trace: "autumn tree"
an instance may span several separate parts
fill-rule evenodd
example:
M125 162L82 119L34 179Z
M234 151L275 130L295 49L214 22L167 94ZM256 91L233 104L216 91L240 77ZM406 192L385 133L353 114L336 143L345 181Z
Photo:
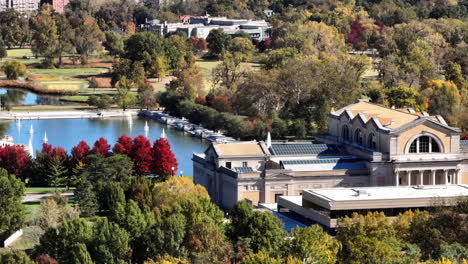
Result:
M80 164L83 164L85 159L90 153L90 148L86 141L82 140L83 141L80 141L78 145L73 147L71 151L71 160L74 165L77 166Z
M461 97L458 89L456 85L451 81L432 80L427 82L426 87L421 93L424 99L427 108L430 114L439 114L446 118L450 123L454 123L454 118L459 112L461 108Z
M24 148L18 145L7 145L0 148L0 167L6 169L10 173L15 175L21 178L25 177L26 173L30 168L32 164L31 158Z
M145 136L141 135L133 139L133 144L130 152L130 156L132 160L135 164L135 168L138 174L143 175L148 174L151 170L151 166L153 161L151 143Z
M14 60L10 60L12 61L7 61L2 64L1 69L5 74L8 80L16 80L20 77L24 77L27 75L27 71L26 66L22 63L18 61Z
M79 209L73 208L67 208L68 199L58 193L51 197L40 202L40 206L37 213L36 217L34 219L34 224L40 227L44 230L50 227L56 228L65 220L79 217L80 213ZM57 202L58 199L64 200L61 202Z
M339 261L345 263L378 263L382 262L387 263L397 262L403 258L401 244L396 236L395 230L390 221L383 213L369 213L365 216L354 213L352 217L346 217L339 220L337 228L337 234L336 239L343 245L339 253Z
M123 135L119 137L117 142L116 143L113 148L113 152L114 154L118 154L129 155L132 149L132 138L125 135Z
M100 50L102 46L101 44L105 39L104 32L103 34L98 25L94 19L90 17L87 17L71 25L73 26L73 34L71 38L72 43L80 57L81 64L87 64L89 55L93 52Z
M312 226L304 228L297 227L290 231L292 239L288 241L288 253L300 259L305 259L307 263L317 263L315 262L333 264L337 262L337 254L341 247L340 243L332 238L331 236L324 232L322 228L318 225L312 225Z
M51 14L52 10L46 6L41 10L40 15L32 20L32 43L31 47L33 54L45 57L44 58L44 64L48 67L53 66L53 61L57 54L57 50L59 42L58 30L56 22Z
M164 138L160 138L154 142L152 150L153 162L151 168L151 172L162 177L173 175L179 169L177 168L178 164L177 160L171 149L170 144L168 140Z
M410 107L414 108L414 109L419 111L424 109L423 100L420 94L414 89L410 87L406 86L401 86L393 88L386 91L386 96L389 105L397 108Z
M107 157L111 155L110 151L110 147L106 139L102 137L100 137L94 144L94 145L91 151L90 150L90 154L97 154Z
M22 201L25 190L24 184L17 178L13 175L8 173L6 169L0 169L0 236L4 235L8 236L12 233L20 229L23 225L25 221L25 213Z

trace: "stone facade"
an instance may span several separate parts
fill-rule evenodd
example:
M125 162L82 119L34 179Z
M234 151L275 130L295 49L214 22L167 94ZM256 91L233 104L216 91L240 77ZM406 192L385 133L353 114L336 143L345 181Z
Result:
M468 141L460 141L460 129L448 126L441 116L430 116L425 113L417 113L411 109L403 110L392 109L361 101L329 114L329 131L327 135L316 138L316 142L240 142L221 144L214 143L202 154L194 154L193 158L195 183L205 186L214 202L225 208L231 208L237 200L247 199L254 203L275 203L280 195L299 195L306 189L345 187L431 185L448 184L468 184Z

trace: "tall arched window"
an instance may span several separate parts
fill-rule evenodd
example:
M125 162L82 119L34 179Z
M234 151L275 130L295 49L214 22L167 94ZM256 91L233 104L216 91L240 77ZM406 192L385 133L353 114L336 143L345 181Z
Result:
M361 129L359 129L359 128L355 130L354 141L358 144L362 145L363 141L363 137Z
M374 134L372 133L371 132L368 136L368 144L367 146L372 149L376 149L376 139Z
M345 124L342 128L342 138L346 140L349 140L350 139L349 130L349 129Z
M411 144L409 148L409 153L436 153L441 152L441 149L439 145L435 139L429 136L421 136L417 138L411 143Z

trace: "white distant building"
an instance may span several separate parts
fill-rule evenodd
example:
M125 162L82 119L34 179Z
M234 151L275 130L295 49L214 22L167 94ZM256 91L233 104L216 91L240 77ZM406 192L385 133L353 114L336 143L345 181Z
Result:
M7 9L11 8L16 10L21 13L29 13L34 12L38 10L40 5L40 0L0 0L0 11L4 11Z

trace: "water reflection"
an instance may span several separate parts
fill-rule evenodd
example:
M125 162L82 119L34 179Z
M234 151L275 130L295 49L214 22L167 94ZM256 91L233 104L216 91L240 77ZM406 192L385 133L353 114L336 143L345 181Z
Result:
M179 169L188 175L193 175L193 171L191 158L193 152L201 153L206 149L208 143L185 133L167 127L164 134L163 131L164 125L156 121L134 117L130 119L127 116L122 118L68 119L21 120L21 127L14 121L3 121L2 123L6 125L7 134L13 136L14 142L27 145L31 144L34 150L40 150L42 147L43 139L47 134L48 143L56 146L60 146L69 151L82 140L86 140L91 147L95 141L102 137L106 138L110 145L113 145L121 135L125 134L134 138L139 135L146 135L150 139L152 143L163 134L170 142L173 150L179 162ZM31 135L29 131L32 125L33 131ZM148 126L146 130L146 122Z
M63 102L59 100L60 98L59 96L43 95L39 95L29 92L23 90L6 88L0 88L0 97L3 106L6 103L10 105L55 105L70 104L74 103Z

